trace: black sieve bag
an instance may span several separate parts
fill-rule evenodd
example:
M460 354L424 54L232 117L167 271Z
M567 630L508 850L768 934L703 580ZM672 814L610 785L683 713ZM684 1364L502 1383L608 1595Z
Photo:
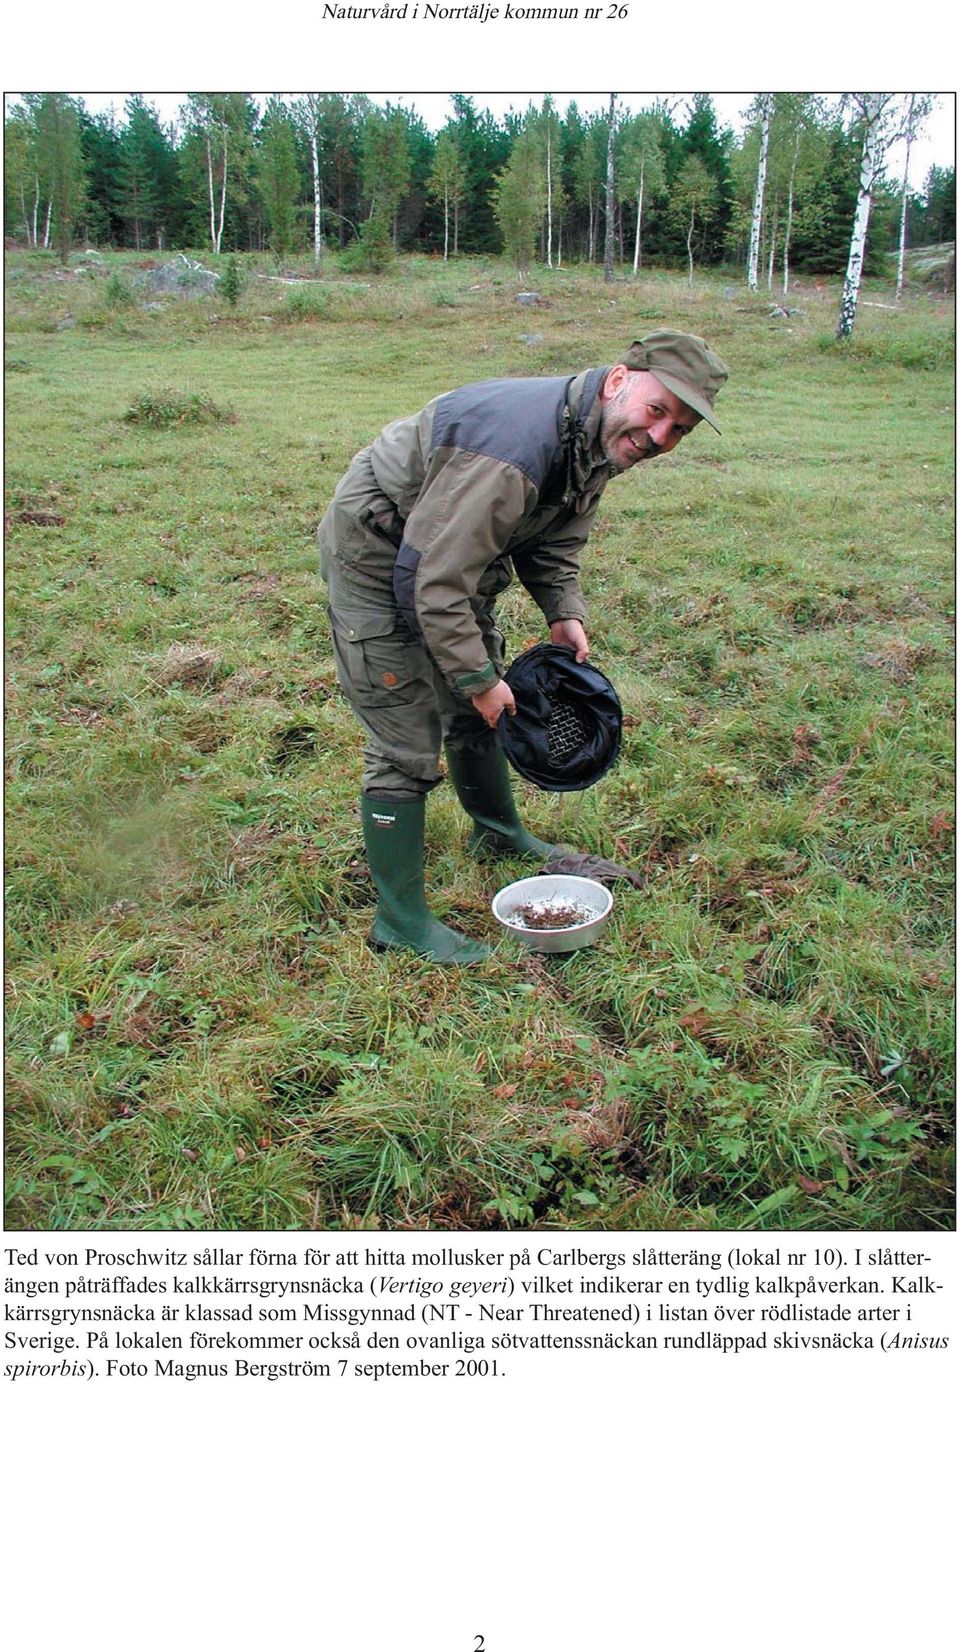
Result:
M505 674L518 708L515 716L502 715L497 726L504 752L514 769L542 789L557 792L587 789L603 776L618 758L622 735L622 707L612 683L590 662L577 663L574 650L552 644L541 644L518 657Z

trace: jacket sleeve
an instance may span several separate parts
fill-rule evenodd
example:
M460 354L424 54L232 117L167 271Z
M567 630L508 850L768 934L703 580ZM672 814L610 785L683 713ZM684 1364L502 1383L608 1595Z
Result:
M412 608L425 645L441 670L467 695L481 692L498 680L498 671L488 656L471 604L487 566L505 551L516 526L537 499L537 489L521 471L503 461L462 449L439 449L432 454L419 496L405 523L403 544L398 559L398 577L407 589L397 591L402 610Z
M549 529L531 548L520 547L513 552L513 560L517 575L543 613L548 624L563 618L586 619L587 609L579 583L580 551L591 531L600 496L600 490L584 503L584 508L571 518L564 520L552 535Z

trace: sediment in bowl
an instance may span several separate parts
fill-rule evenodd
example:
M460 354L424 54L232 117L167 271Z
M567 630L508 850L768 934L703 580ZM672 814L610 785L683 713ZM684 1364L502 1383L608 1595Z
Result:
M498 892L492 903L493 915L505 930L519 939L531 950L546 952L567 952L593 944L606 926L613 904L611 892L596 880L563 874L544 874L518 880ZM518 907L554 899L589 907L595 915L581 923L561 928L530 927L516 922L515 915Z

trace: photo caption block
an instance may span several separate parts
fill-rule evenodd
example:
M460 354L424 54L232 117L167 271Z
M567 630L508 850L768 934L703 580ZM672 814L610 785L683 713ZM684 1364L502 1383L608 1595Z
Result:
M68 1249L41 1242L4 1248L4 1378L9 1383L132 1381L216 1382L225 1380L386 1382L541 1377L545 1362L571 1355L590 1358L717 1355L726 1358L840 1354L936 1356L949 1350L952 1288L937 1266L937 1244L913 1235L895 1243L800 1236L756 1243L729 1239L694 1245L648 1236L610 1247L585 1240L537 1236L527 1243L493 1241L429 1244L417 1239L343 1247L337 1238L320 1244L286 1236L256 1244L241 1238L211 1245L89 1240Z

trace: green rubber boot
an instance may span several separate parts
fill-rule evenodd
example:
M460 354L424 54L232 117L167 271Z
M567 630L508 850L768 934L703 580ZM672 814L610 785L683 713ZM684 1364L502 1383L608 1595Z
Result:
M387 798L361 794L361 810L367 859L379 896L378 910L369 940L378 949L406 948L441 963L474 963L490 956L490 948L451 929L432 916L426 904L424 888L424 842L425 798L421 796Z
M557 847L532 836L523 826L516 810L506 757L498 743L492 742L483 753L446 747L445 753L448 771L462 806L475 823L468 845L468 851L478 858L528 857L545 860Z

